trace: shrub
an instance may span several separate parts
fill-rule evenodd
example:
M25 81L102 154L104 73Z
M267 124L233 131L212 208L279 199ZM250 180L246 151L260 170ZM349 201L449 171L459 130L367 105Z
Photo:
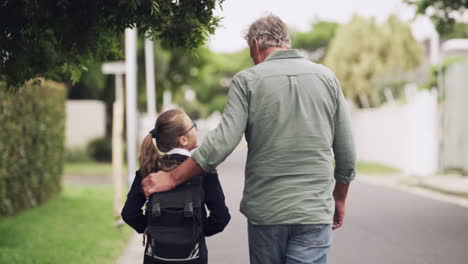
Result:
M12 215L27 208L33 207L46 201L60 192L61 188L61 177L63 168L64 148L64 129L66 92L64 86L57 83L42 81L41 85L29 82L15 94L10 93L3 89L6 84L0 83L0 215Z
M110 138L109 138L103 137L105 138L98 138L91 141L89 143L87 147L88 152L91 157L96 161L101 162L108 162L112 161L112 143Z
M90 156L88 151L84 148L66 148L65 151L65 162L74 163L84 162L88 162L92 160L92 159Z

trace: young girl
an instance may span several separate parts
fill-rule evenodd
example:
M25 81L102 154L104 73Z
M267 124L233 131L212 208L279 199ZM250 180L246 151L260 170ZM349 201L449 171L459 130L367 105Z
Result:
M163 113L158 118L154 128L145 138L142 144L139 158L140 168L137 172L131 188L128 194L127 199L121 214L124 221L139 233L144 233L147 228L147 216L143 214L142 208L147 200L144 195L141 184L142 179L151 173L160 170L172 170L186 159L191 156L190 151L197 147L197 126L182 110L174 109ZM230 219L230 215L228 209L225 204L223 192L218 177L217 173L206 173L203 177L204 203L211 213L208 217L204 206L202 206L202 212L203 230L204 236L210 236L222 231L228 223ZM203 264L207 263L207 251L204 237L199 246L199 263ZM145 258L144 263L158 263L154 260L146 255L151 255L151 249L148 249L148 243L145 249ZM160 152L166 153L162 156Z

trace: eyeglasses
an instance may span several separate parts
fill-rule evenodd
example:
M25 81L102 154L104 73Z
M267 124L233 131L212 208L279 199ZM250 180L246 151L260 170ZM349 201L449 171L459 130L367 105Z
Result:
M178 136L182 136L189 132L190 130L194 128L198 131L198 129L196 124L192 119L192 126L187 130Z

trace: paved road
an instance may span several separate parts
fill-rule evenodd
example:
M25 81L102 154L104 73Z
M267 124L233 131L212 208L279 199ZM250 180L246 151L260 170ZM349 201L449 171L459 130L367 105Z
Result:
M329 264L367 264L423 264L468 264L468 209L447 203L426 198L388 188L370 185L356 181L351 185L344 227L334 232L334 243L330 256ZM224 232L214 237L208 239L209 256L211 264L248 264L248 252L246 226L246 219L238 211L243 188L243 174L245 163L245 152L236 150L218 169L227 200L232 216L231 222Z
M230 211L231 216L231 220L229 224L223 232L207 239L209 254L209 264L249 264L248 252L247 229L247 223L246 219L239 211L239 207L242 195L244 182L244 172L246 156L246 152L238 150L243 148L239 147L217 168L219 176L226 198L226 203Z

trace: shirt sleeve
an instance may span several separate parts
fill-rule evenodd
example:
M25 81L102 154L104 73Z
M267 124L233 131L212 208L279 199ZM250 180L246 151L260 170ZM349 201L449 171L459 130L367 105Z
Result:
M213 174L206 174L204 187L205 191L205 204L209 211L209 216L205 219L204 228L204 232L205 236L211 236L220 232L224 230L231 218L228 208L225 203L225 197L217 174L215 173Z
M143 212L142 208L146 201L146 199L142 190L141 182L142 180L141 174L137 171L136 175L132 184L130 191L128 192L127 199L121 213L122 219L138 233L143 233L146 228L147 224L145 216Z
M192 157L201 168L206 172L214 172L216 167L225 160L228 155L231 154L240 141L247 125L248 113L248 100L245 86L235 77L234 78L228 93L227 102L220 124L213 130L207 134L202 144L192 155Z
M336 90L336 94L337 106L334 119L335 132L333 142L333 150L335 158L335 169L334 176L337 182L348 184L354 179L356 174L355 169L356 159L355 146L353 137L349 109L348 111L347 103L337 78L333 76L332 82L334 87Z

